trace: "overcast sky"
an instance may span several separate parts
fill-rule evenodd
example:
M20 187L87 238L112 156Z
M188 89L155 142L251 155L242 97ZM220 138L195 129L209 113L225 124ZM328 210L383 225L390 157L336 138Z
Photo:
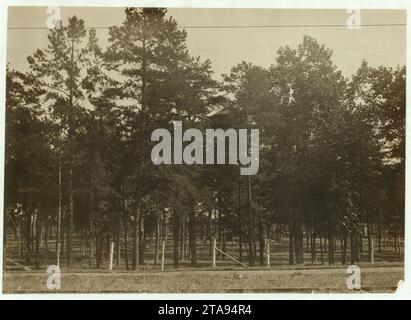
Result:
M351 30L344 26L350 14L343 10L294 10L272 9L169 9L168 14L175 18L180 26L187 27L187 45L191 54L211 61L216 79L220 78L221 73L227 73L232 66L244 60L258 65L267 66L273 63L279 47L287 45L295 47L301 42L305 34L314 37L333 51L333 61L346 77L355 73L364 58L373 66L383 65L395 67L406 63L406 26L364 26L358 30ZM35 49L47 47L47 35L46 22L49 15L46 11L46 7L10 7L8 19L8 38L7 59L11 67L25 72L28 67L27 58ZM62 20L66 23L69 16L76 15L85 20L86 26L93 27L104 27L121 24L124 18L124 8L61 7ZM365 25L406 24L406 12L398 10L361 10L361 23ZM280 27L249 28L188 28L198 26L284 26ZM105 27L96 31L102 46L107 43L108 31ZM298 25L342 25L342 27L294 27ZM28 29L12 29L14 28L30 28Z

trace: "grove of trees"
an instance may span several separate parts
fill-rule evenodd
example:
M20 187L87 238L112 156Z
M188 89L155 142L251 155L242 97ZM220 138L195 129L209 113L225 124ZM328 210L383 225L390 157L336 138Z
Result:
M344 264L359 262L364 239L374 239L380 250L386 239L393 239L398 247L404 230L405 148L405 67L370 67L365 60L352 78L345 78L333 63L331 50L306 35L297 48L281 47L270 67L265 68L244 61L234 65L221 82L214 79L210 61L191 56L186 47L186 34L163 8L127 8L122 25L110 27L108 45L102 49L93 28L87 28L85 21L73 15L61 28L48 31L49 47L36 50L28 59L30 70L24 73L8 68L6 90L5 196L5 251L12 235L18 238L18 257L38 267L58 261L61 265L73 266L78 261L88 261L89 268L101 268L107 254L109 243L114 241L117 263L132 271L147 263L158 263L161 241L170 239L174 268L187 258L193 267L199 264L198 244L202 241L210 245L215 236L219 248L225 252L229 240L237 243L236 258L251 265L263 264L266 238L288 242L288 264L316 263L327 252L326 262L335 264L337 238L341 247L339 260ZM257 176L240 176L238 165L154 165L151 161L151 132L158 128L172 128L172 120L182 121L185 128L258 128L260 133L260 167ZM154 242L154 256L148 260L146 250ZM308 249L310 260L303 258Z

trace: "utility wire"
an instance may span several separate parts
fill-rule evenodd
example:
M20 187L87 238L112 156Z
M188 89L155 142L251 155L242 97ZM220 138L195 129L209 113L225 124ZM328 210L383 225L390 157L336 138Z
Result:
M226 25L194 26L180 26L176 28L183 29L222 29L261 28L318 28L339 27L343 27L347 28L347 24L300 24L296 25ZM393 27L406 26L406 23L391 23L389 24L367 24L357 25L354 27ZM49 30L49 28L45 27L8 27L9 30ZM86 27L86 29L106 29L111 28L108 26L96 26L92 27Z

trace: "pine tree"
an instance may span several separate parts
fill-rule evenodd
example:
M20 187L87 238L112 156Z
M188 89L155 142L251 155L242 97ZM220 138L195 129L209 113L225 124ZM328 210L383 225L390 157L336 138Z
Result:
M69 18L67 26L63 26L59 29L52 29L48 36L49 44L46 50L37 50L28 60L30 67L29 77L46 92L41 99L50 110L52 119L59 125L59 129L62 135L61 139L64 139L63 156L67 164L68 196L69 203L67 233L67 264L71 265L72 251L72 243L74 223L74 196L73 175L74 163L76 159L76 147L74 143L74 137L80 125L79 118L87 103L86 94L83 82L88 76L86 70L97 44L95 29L86 30L84 21L74 16Z

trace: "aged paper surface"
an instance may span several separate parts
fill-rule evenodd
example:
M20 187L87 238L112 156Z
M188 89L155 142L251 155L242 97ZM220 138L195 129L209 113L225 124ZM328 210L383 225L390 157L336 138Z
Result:
M8 10L6 71L3 242L3 293L353 293L394 292L404 276L405 192L406 11L398 9L324 9L129 7L9 6Z

